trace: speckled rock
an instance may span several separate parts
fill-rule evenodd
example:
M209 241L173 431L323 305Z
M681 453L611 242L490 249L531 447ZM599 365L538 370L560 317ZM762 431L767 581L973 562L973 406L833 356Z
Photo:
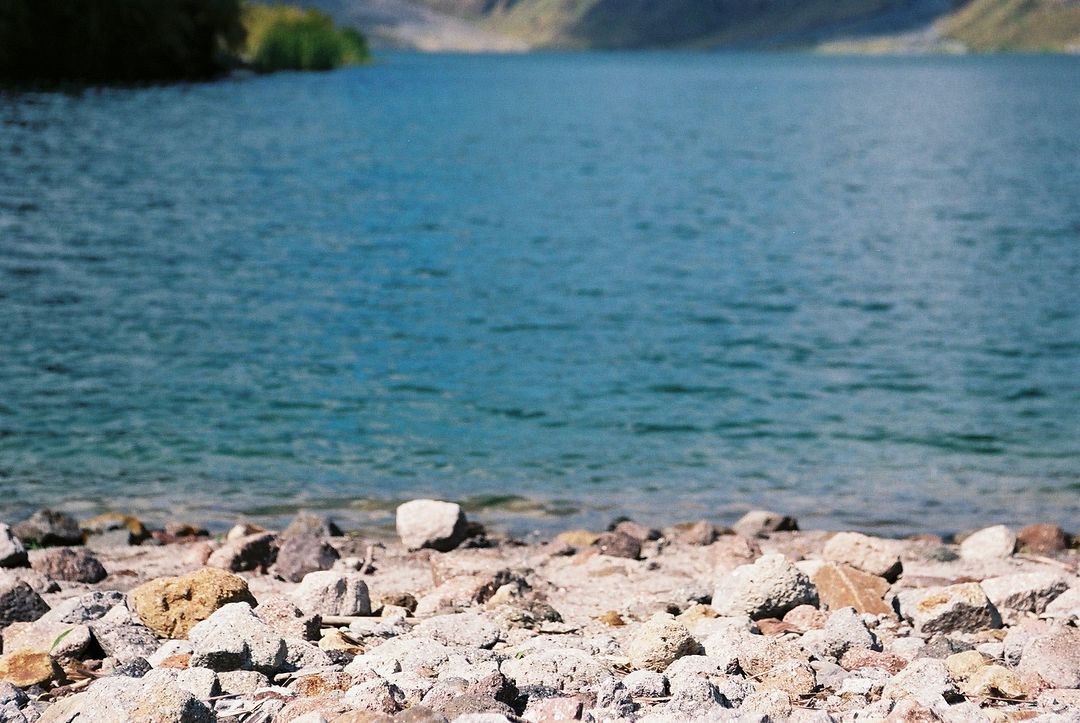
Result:
M923 633L976 632L990 628L1000 628L1002 624L1000 614L978 583L961 583L943 588L920 598L912 608L911 615L916 630Z
M360 573L329 570L308 573L292 594L292 599L301 610L310 614L348 616L369 615L371 611L370 600L367 585Z
M38 619L50 609L43 599L30 585L23 581L4 577L0 577L0 628L15 622L31 622Z
M949 701L959 694L944 662L933 658L920 658L913 661L888 681L881 694L884 698L896 700L904 698L913 698L924 703L942 698Z
M296 638L306 640L316 640L320 639L321 617L317 614L305 613L290 600L282 595L265 596L254 609L255 614L273 630L284 638Z
M903 569L899 554L899 545L894 541L871 537L856 532L840 532L830 538L823 548L822 554L825 559L835 563L848 565L871 575L883 578L890 582L895 581Z
M236 670L253 670L269 674L274 673L281 669L286 657L286 647L284 639L257 617L247 603L230 603L217 610L206 619L193 627L187 635L193 646L191 665L209 668L218 672Z
M30 563L34 569L57 580L74 582L93 583L99 582L107 577L107 572L96 556L84 547L56 547L44 551L39 555L35 555Z
M1051 602L1069 588L1069 579L1063 575L1052 571L1016 574L986 579L982 581L981 585L988 598L1000 610L1004 608L1024 612L1042 613Z
M0 681L4 681L20 688L26 688L36 685L45 685L63 678L63 672L55 660L46 652L22 649L12 651L0 656Z
M587 689L613 677L612 671L589 654L581 650L556 648L541 651L505 660L500 667L501 672L519 688L535 686L566 692L575 692Z
M235 572L267 569L275 560L278 549L276 535L269 532L256 532L226 542L222 547L212 552L207 562L208 566Z
M1080 688L1080 628L1061 626L1055 628L1047 634L1033 638L1024 646L1017 672L1037 676L1053 687L1062 688Z
M272 569L274 574L290 582L300 582L308 573L330 569L339 558L338 552L326 541L310 535L295 535L285 539L277 553L276 560Z
M785 613L799 605L806 604L816 605L818 601L817 591L808 577L786 559L782 554L763 555L751 565L742 565L722 577L718 582L712 600L712 607L721 615L731 616L748 615L754 619L769 617L782 617Z
M90 630L86 625L54 622L43 618L33 622L21 622L13 623L2 630L3 650L9 651L22 649L32 651L49 653L59 660L69 660L81 658L91 646L92 642Z
M132 590L130 597L133 608L144 624L161 637L172 638L184 638L195 624L208 618L215 611L227 604L241 602L255 605L255 599L250 593L246 580L236 575L213 568L204 568L187 575L176 577L165 577L152 580Z
M700 652L701 646L690 633L688 629L671 615L666 613L657 613L635 630L631 636L626 647L627 654L633 666L638 669L647 669L659 672L663 671L678 658Z

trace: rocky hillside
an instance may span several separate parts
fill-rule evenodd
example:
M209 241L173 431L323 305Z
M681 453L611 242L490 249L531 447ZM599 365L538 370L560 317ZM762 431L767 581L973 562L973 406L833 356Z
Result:
M500 50L533 48L645 48L649 47L818 48L856 52L934 50L1075 50L1080 48L1080 0L308 0L336 15L340 21L358 22L373 38L394 45L431 50Z

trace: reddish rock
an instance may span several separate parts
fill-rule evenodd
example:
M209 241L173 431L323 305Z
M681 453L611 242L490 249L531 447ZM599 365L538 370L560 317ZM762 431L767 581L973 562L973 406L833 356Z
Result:
M525 714L528 719L540 723L555 723L559 721L567 721L580 719L583 707L582 699L575 697L552 697L530 702Z
M907 665L908 661L893 653L873 651L867 648L853 647L847 650L840 659L839 663L845 670L854 671L864 668L873 667L883 669L891 675L895 675Z
M801 605L786 613L783 619L783 622L792 626L800 632L805 632L812 629L820 629L824 628L828 620L828 616L817 608L811 605Z
M1022 552L1041 554L1049 554L1063 551L1068 548L1068 536L1058 525L1044 523L1029 525L1019 530L1017 534L1017 547Z
M883 614L890 615L894 612L885 602L883 598L890 588L889 583L883 578L868 574L847 565L826 563L818 569L813 578L821 603L830 610L835 610L845 607L853 607L858 613Z
M234 572L254 570L258 569L265 570L273 563L277 553L276 537L273 533L263 532L258 532L227 541L222 547L211 554L207 564L212 567L216 567Z
M56 580L74 582L95 583L104 579L108 573L96 557L88 550L82 547L59 547L46 550L39 555L35 555L31 561L32 567L36 570Z
M647 527L631 520L625 520L620 522L614 527L613 531L619 533L625 534L641 542L649 541L659 539L660 535L660 531L654 528Z
M607 532L600 535L594 544L600 554L629 559L639 559L641 552L641 543L636 539L625 533L616 531L617 532Z
M167 657L161 660L157 667L161 668L186 669L190 667L191 653L179 653Z
M702 546L712 544L718 536L715 526L706 520L702 520L695 522L679 523L671 527L667 532L667 536L673 541L681 544Z

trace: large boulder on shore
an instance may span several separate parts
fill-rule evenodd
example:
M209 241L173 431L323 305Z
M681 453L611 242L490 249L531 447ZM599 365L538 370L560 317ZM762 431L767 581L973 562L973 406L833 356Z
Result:
M131 591L130 598L132 606L143 623L159 636L170 638L186 638L190 630L198 623L208 618L215 611L229 603L244 602L254 606L256 602L243 578L220 569L204 568L185 576L160 578L147 582Z
M467 521L464 513L459 504L429 499L416 499L400 505L396 512L396 530L406 548L413 550L424 548L429 548L444 552L454 549L465 539L467 528Z
M740 566L720 578L715 589L711 605L721 616L737 616L746 615L754 619L770 617L782 618L785 613L800 605L807 604L818 606L818 593L810 579L781 554L763 555L752 564Z

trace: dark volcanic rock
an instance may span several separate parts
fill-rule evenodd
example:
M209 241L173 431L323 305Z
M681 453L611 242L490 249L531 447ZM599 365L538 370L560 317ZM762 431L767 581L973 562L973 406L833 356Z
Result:
M310 572L330 569L339 558L337 551L326 541L310 535L301 535L285 539L278 552L273 572L288 582L299 582Z
M599 536L594 545L598 548L600 553L608 556L632 559L639 559L641 552L641 543L633 537L622 532L605 532Z
M0 577L0 629L14 622L31 622L37 620L50 609L42 598L24 581L5 580Z
M0 568L25 567L29 564L26 551L20 540L12 533L11 528L7 525L0 522Z
M104 567L92 553L84 548L61 547L45 551L42 555L35 557L32 565L34 569L57 580L88 583L94 583L103 580L108 574Z
M27 519L15 525L12 531L24 542L42 547L51 546L78 545L83 544L83 534L77 521L73 518L63 513L45 509L36 512Z

